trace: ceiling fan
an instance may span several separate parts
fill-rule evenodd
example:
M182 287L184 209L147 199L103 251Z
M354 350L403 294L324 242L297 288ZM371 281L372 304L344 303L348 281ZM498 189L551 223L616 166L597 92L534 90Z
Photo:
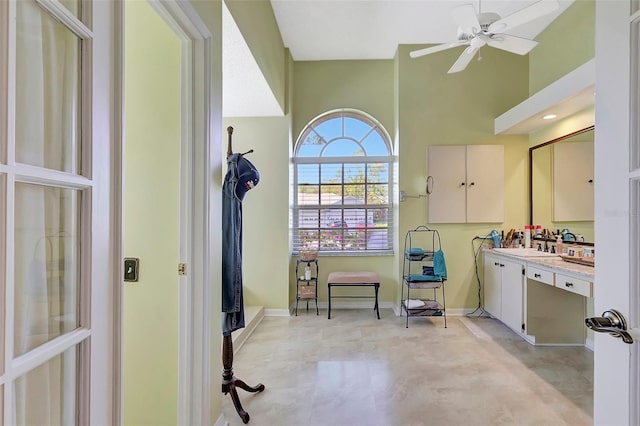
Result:
M476 14L474 7L470 4L460 6L452 9L451 14L458 27L458 41L442 44L410 52L410 57L414 58L464 45L468 46L448 71L448 73L456 73L464 70L482 46L486 45L521 55L529 53L539 42L511 35L505 33L511 29L539 18L552 12L559 8L558 0L541 0L502 19L497 13L488 12Z

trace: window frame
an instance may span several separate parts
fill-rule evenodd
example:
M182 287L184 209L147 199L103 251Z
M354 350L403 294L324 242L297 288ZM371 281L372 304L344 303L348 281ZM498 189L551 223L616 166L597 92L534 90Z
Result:
M382 124L372 116L360 110L343 108L326 112L312 119L300 132L295 143L292 158L292 166L293 196L291 212L291 238L292 254L298 254L303 248L299 239L299 231L316 229L318 234L329 231L339 232L343 238L351 228L344 226L345 218L344 210L361 209L365 211L365 225L362 230L366 242L371 230L386 229L386 248L361 248L336 248L318 247L321 255L348 256L392 255L394 251L394 179L395 173L394 169L395 159L391 137ZM322 165L340 165L342 171L340 185L342 189L340 205L323 204L321 199L322 175ZM318 165L318 184L319 192L318 204L299 204L299 185L298 166L311 165ZM364 181L357 183L365 188L364 204L345 204L345 176L344 169L350 164L364 165ZM340 139L353 141L362 148L362 155L342 156L323 156L324 152L331 144ZM325 144L316 156L299 156L299 152L307 137L312 132L316 133ZM388 155L367 155L367 150L361 143L374 132L379 135L386 148ZM387 203L371 204L367 202L367 188L372 185L385 185L387 189ZM355 119L368 125L370 129L357 139L345 132L345 118ZM317 129L320 125L337 118L342 120L340 135L326 139ZM332 229L322 223L323 210L340 210L343 226ZM369 212L377 209L386 210L387 228L369 227ZM300 212L305 210L316 211L318 219L317 227L300 227ZM369 165L382 164L386 166L385 178L380 181L369 181L368 176Z

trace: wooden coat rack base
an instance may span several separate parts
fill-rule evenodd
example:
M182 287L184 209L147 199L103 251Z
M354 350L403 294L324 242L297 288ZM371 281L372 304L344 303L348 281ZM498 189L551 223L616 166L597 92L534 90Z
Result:
M222 386L222 391L225 396L228 392L232 399L235 409L242 420L245 424L249 422L250 418L249 414L243 409L237 393L237 388L239 388L252 393L261 392L265 389L264 385L260 383L253 387L248 385L243 381L237 378L233 374L233 354L232 337L230 336L223 336L223 363Z

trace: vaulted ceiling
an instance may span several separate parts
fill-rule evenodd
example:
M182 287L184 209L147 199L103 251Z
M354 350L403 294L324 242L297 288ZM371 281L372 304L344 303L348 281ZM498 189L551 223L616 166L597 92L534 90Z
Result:
M472 4L477 11L498 13L502 18L537 2L529 0L481 0L469 1L447 0L270 0L285 47L289 48L295 61L362 59L393 59L399 44L436 44L455 41L457 27L451 16L451 9L464 4ZM263 116L282 115L281 111L262 76L231 16L225 8L223 27L224 37L223 55L224 79L224 103L225 116ZM560 7L552 13L509 31L511 35L534 39L575 0L559 0Z

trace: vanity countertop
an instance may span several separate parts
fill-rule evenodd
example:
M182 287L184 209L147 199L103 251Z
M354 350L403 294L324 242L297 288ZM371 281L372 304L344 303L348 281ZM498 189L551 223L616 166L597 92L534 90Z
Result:
M520 256L512 255L508 253L497 251L493 249L485 249L489 252L495 255L505 256L515 259L522 260L534 266L541 266L553 269L555 272L566 273L579 276L585 280L594 281L595 274L594 267L564 261L558 256L542 257Z

